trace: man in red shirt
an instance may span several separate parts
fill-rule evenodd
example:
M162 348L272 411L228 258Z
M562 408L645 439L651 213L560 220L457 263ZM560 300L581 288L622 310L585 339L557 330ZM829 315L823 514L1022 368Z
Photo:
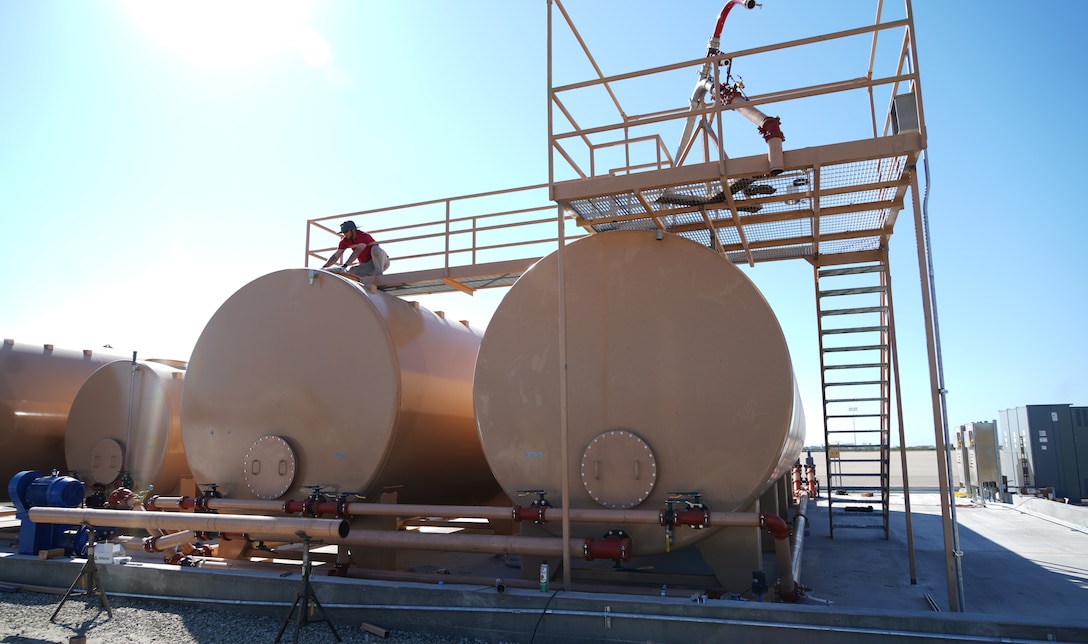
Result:
M352 252L347 261L343 263L343 268L350 271L354 275L362 277L371 276L377 274L372 258L371 247L378 244L373 237L367 233L358 229L354 221L346 221L341 224L341 233L343 237L336 252L332 255L322 268L328 269L339 261L346 250L350 248ZM358 259L359 264L352 269L347 268Z

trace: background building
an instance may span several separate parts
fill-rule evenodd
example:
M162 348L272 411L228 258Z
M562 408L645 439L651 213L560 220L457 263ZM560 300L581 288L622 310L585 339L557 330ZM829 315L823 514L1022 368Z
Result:
M1068 404L1052 405L1031 405L1000 411L998 420L1001 436L1001 473L1007 477L1010 490L1021 489L1053 488L1055 497L1065 497L1076 503L1088 497L1088 432L1088 407L1075 408Z

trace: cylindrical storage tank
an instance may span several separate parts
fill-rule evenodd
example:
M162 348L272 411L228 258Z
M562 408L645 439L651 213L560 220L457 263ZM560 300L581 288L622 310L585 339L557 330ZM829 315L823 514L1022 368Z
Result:
M190 476L181 437L180 411L184 371L159 362L119 360L105 365L90 375L77 394L70 410L65 436L65 453L69 470L74 471L90 490L96 483L110 488L127 472L135 489L143 490L152 484L157 494L180 493L181 478Z
M182 405L182 434L187 457L198 484L216 484L225 497L270 499L305 496L304 486L321 485L326 492L356 492L378 501L382 490L396 491L402 503L485 503L500 492L476 436L470 386L481 335L463 324L447 320L415 304L380 292L371 292L355 281L318 269L287 269L262 276L238 290L213 315L198 339L187 370Z
M509 496L520 490L543 490L555 508L561 507L562 460L567 459L570 507L581 509L664 509L670 493L698 493L710 511L744 511L793 464L804 443L803 416L786 342L776 317L759 291L735 265L699 244L671 234L658 241L652 231L614 231L580 239L564 248L565 326L561 337L558 278L559 251L539 261L516 282L494 313L482 343L475 373L474 402L481 442L498 481ZM631 535L635 554L652 554L665 550L663 527L572 524L572 536L602 537L608 530L621 529ZM681 527L675 531L673 548L694 543L712 530ZM560 396L561 338L565 337L566 397ZM566 416L568 451L561 452L561 419ZM546 528L557 535L561 529L558 508Z
M58 349L50 345L32 345L5 339L0 347L0 479L6 486L0 486L0 494L5 493L7 483L20 471L35 470L47 473L55 469L63 472L65 465L65 427L71 405L81 386L92 373L106 363L124 356L99 354L90 350L80 351Z

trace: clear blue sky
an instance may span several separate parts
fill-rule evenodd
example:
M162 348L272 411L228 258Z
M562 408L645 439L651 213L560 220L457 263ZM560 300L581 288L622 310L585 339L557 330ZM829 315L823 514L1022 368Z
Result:
M234 291L267 272L304 263L306 219L547 181L545 0L346 2L187 2L187 13L161 3L9 0L0 4L0 217L2 225L0 336L75 349L111 346L143 356L186 360L206 321ZM1027 404L1088 403L1088 290L1084 243L1088 230L1077 156L1087 142L1078 117L1085 104L1081 25L1088 19L1088 3L952 2L918 0L915 10L932 179L929 205L950 425L996 418L998 410ZM607 75L701 57L722 0L677 2L568 0L567 7ZM892 237L892 256L909 444L933 444L913 227L907 210ZM746 271L776 309L787 335L810 421L808 444L819 442L819 379L810 266L799 260L758 265ZM819 3L766 0L761 8L729 17L721 48L737 49L871 24L876 2ZM787 149L835 141L848 126L835 113L798 115L782 110ZM502 292L427 298L423 304L484 325ZM772 72L799 84L819 82L826 60ZM902 4L890 0L888 12L902 14Z

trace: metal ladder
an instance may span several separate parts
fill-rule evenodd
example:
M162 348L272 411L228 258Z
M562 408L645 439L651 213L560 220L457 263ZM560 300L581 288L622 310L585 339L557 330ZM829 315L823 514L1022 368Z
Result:
M815 268L816 296L822 382L830 537L834 538L836 529L881 529L885 540L889 535L891 357L889 338L890 307L887 256L885 251L880 260L849 265Z

